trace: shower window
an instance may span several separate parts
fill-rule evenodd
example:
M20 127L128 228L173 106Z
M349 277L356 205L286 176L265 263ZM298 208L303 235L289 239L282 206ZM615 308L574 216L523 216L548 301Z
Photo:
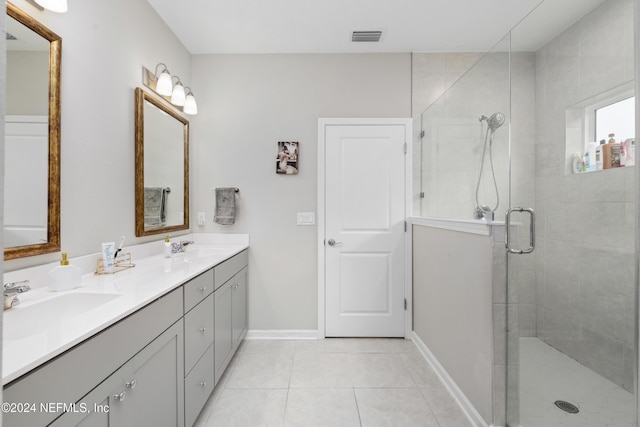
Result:
M595 108L593 112L594 123L593 132L594 137L589 140L597 141L608 140L608 135L613 133L618 141L623 141L630 138L635 139L635 97L631 96L621 100L617 100L601 107Z
M582 101L567 108L566 113L566 134L565 155L566 163L565 174L597 171L601 168L609 169L597 164L604 157L599 146L602 140L608 143L610 134L614 134L616 142L624 142L625 150L632 146L632 141L635 141L635 102L633 82L629 82Z

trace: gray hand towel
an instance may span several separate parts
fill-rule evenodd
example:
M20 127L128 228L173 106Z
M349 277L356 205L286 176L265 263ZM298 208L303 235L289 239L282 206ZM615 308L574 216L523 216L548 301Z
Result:
M144 187L144 208L145 224L149 226L159 226L164 225L166 218L166 198L165 189L160 187Z
M215 191L216 206L214 218L215 223L223 225L230 225L235 223L235 212L236 208L235 197L235 188L216 188Z

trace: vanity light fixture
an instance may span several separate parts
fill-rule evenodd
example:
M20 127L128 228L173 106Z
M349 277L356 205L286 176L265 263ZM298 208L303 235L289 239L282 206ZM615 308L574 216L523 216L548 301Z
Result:
M156 67L156 72L155 76L157 77L155 91L161 95L168 96L172 95L173 90L172 77L168 69L165 64L159 63ZM158 76L158 69L161 65L163 68Z
M143 66L143 85L150 89L154 92L186 114L194 115L197 114L197 106L195 98L190 88L184 86L179 77L174 75L172 76L167 67L164 63L156 64L155 73Z
M173 87L171 95L171 103L177 106L185 106L185 89L180 80L178 76L172 76L172 82L174 77L178 80Z
M67 4L67 0L35 0L35 2L44 8L54 12L61 13L65 13L68 9Z
M185 91L187 92L183 108L183 112L190 115L196 115L197 113L197 104L194 96L190 88L186 86Z

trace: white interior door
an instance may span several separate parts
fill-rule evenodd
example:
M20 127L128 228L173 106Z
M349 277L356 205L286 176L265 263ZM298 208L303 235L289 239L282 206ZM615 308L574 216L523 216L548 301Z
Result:
M404 253L405 249L405 161L408 130L405 125L334 125L325 127L325 246L325 335L336 337L403 337L405 333Z

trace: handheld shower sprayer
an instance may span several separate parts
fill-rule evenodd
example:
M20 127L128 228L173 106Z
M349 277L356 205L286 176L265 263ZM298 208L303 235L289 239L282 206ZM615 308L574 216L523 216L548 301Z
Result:
M487 122L489 129L493 132L504 124L505 120L505 116L503 113L497 112L493 114L487 119Z
M485 137L480 170L476 187L475 196L476 206L474 210L474 218L479 219L485 219L489 221L493 220L493 215L499 204L499 194L493 165L492 150L493 137L496 130L504 124L506 119L504 113L496 112L489 117L482 115L478 118L481 123L485 121L487 122L487 129ZM489 147L489 157L496 198L496 204L494 208L492 208L486 205L480 205L478 198L479 192L480 182L482 178L483 170L487 148L487 144Z
M493 133L497 129L503 125L505 121L505 114L497 112L488 117L484 115L479 116L479 122L487 121L488 129Z

